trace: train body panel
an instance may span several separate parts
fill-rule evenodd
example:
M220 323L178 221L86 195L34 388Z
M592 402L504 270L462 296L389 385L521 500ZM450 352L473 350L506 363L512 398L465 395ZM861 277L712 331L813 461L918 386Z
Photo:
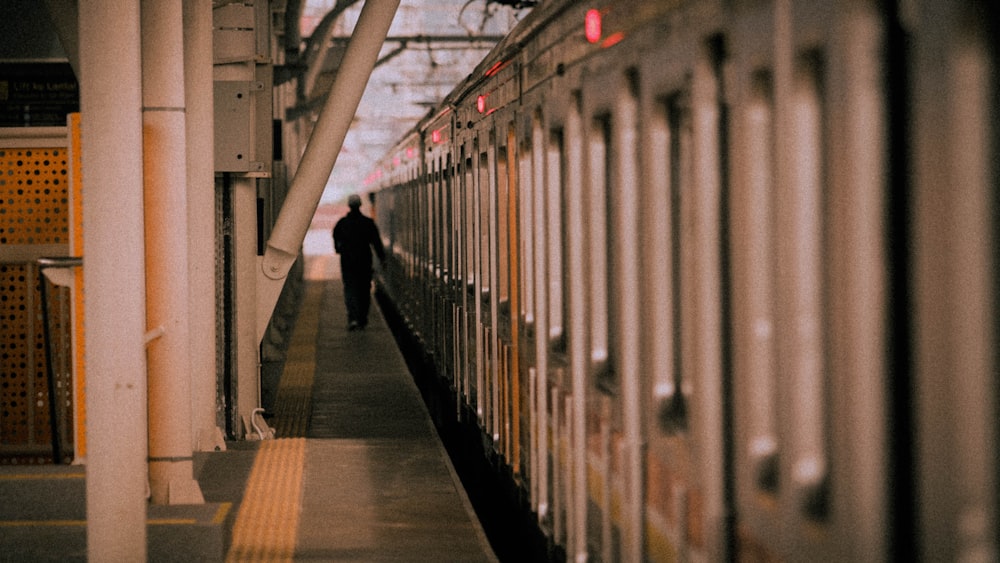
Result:
M394 251L379 283L407 316L453 393L455 418L477 426L491 464L513 482L556 557L576 561L870 561L996 556L996 463L995 292L997 85L994 9L973 1L937 9L920 0L895 6L851 0L840 2L543 2L385 161L378 181L380 221ZM949 85L927 78L936 64L950 69ZM968 283L969 293L954 294L956 282ZM962 481L945 468L954 461Z

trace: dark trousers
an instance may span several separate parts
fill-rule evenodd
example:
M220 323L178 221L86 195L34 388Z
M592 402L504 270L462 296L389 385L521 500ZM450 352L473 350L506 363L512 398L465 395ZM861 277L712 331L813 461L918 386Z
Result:
M371 277L368 275L343 275L345 302L348 314L348 323L356 323L361 327L366 327L370 305L371 293Z

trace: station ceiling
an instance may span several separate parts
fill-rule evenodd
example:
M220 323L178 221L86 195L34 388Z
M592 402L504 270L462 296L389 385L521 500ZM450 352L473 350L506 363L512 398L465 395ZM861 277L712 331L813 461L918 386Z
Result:
M324 201L337 201L361 189L361 180L371 172L375 161L387 152L395 142L460 82L503 36L527 13L526 9L501 4L491 0L402 0L381 54L329 182ZM336 70L363 2L356 0L301 0L298 32L302 42L297 51L316 79L306 81L306 91L299 110L310 111L324 100L336 74ZM289 31L285 36L294 41L296 32ZM295 50L295 45L288 45L287 53Z
M499 39L503 37L529 9L523 4L534 0L401 0L400 6L328 185L324 201L338 201L362 188L362 179L370 173L375 162L408 130L473 69ZM283 4L285 9L283 40L284 62L276 71L276 76L300 79L299 97L289 116L315 116L329 91L363 2L357 0L271 0L272 5ZM0 61L52 61L67 60L46 7L57 9L75 6L75 0L1 0L0 5ZM214 5L227 4L233 0L213 0Z

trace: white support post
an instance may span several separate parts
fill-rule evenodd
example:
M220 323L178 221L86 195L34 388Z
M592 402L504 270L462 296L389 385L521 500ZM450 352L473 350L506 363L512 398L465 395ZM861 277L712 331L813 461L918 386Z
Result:
M86 470L87 540L88 559L95 561L146 561L146 492L147 419L146 408L145 302L140 30L139 3L113 0L95 0L81 3L79 23L80 49L81 116L85 137L82 147L84 214L84 280L88 289L86 309L87 421L88 456Z
M204 502L198 483L193 478L189 316L187 159L184 81L182 14L181 1L145 0L141 3L144 177L146 244L147 325L149 330L163 333L148 343L149 472L152 501L157 504L196 504Z
M399 4L399 0L366 0L346 51L344 59L306 148L268 242L258 275L257 298L257 342L261 341L289 270L299 254L302 243L346 136Z
M260 387L260 369L259 338L255 341L257 324L257 289L255 284L258 280L259 265L256 221L246 220L257 216L257 184L254 178L236 176L232 178L231 193L232 209L235 220L231 230L234 244L236 286L234 292L236 314L233 337L235 341L237 373L237 390L236 405L240 420L243 424L243 434L237 433L244 438L252 436L252 423L253 411L261 406Z
M214 122L213 76L213 16L211 4L200 0L183 0L186 126L187 130L188 264L190 286L189 301L192 424L194 431L193 448L197 451L225 450L223 433L216 423L216 357L215 226L214 127L204 126Z

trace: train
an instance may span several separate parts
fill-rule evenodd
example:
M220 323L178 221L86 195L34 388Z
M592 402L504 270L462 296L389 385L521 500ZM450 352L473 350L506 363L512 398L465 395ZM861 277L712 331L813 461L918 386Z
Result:
M990 561L998 559L998 276L1000 147L998 6L986 1L748 0L544 0L385 157L365 180L389 257L378 273L377 288L428 358L425 387L436 388L435 417L464 427L556 561Z

